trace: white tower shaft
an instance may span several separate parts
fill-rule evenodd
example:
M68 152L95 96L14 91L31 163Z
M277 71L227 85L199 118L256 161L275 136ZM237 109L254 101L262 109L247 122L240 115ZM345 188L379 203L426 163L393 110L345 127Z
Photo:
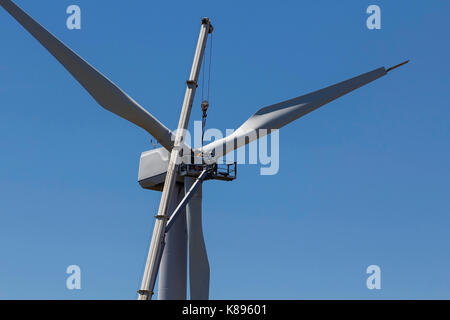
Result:
M184 208L179 214L180 216L169 231L166 230L166 234L164 240L165 243L161 258L159 269L157 298L160 300L186 300L187 290L187 246L186 217ZM175 186L174 196L169 206L169 212L173 213L178 204L183 199L185 194L183 185L178 182Z

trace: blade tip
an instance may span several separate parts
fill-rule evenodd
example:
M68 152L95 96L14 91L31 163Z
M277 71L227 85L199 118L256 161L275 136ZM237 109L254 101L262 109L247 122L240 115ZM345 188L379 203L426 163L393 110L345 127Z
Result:
M387 69L386 72L387 74L390 70L391 71L404 65L410 62L409 58L408 60L405 61L394 66Z

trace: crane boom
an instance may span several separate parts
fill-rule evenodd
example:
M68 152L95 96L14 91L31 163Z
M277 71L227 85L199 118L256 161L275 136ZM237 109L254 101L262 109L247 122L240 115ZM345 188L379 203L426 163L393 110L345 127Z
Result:
M164 246L164 238L168 216L168 209L170 201L172 197L178 171L178 164L183 151L183 142L188 124L197 86L197 83L203 57L208 34L212 32L213 28L208 18L203 18L195 55L189 79L186 83L187 86L173 148L171 152L167 173L162 193L158 214L155 216L156 220L141 286L138 299L141 300L150 300L153 294L154 287Z

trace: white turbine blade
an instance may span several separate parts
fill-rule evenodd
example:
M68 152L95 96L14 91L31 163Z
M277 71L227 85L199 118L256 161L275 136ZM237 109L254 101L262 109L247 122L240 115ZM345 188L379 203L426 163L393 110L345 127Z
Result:
M157 139L166 149L171 150L173 144L171 138L172 132L161 123L152 115L102 74L90 65L59 40L10 0L0 0L0 5L8 12L35 38L58 60L101 106L119 116L131 122L144 129Z
M200 186L189 202L186 207L186 215L188 242L189 270L190 298L192 300L205 300L209 299L209 292L210 270L208 258L202 230L202 186ZM195 181L195 178L185 177L185 190L187 192Z
M401 64L387 70L383 67L317 91L295 98L260 109L234 132L230 135L222 139L213 142L203 147L203 152L207 154L214 152L216 159L260 137L270 133L270 130L278 129L299 118L338 98L385 75L390 70L403 64ZM258 131L265 128L266 130Z

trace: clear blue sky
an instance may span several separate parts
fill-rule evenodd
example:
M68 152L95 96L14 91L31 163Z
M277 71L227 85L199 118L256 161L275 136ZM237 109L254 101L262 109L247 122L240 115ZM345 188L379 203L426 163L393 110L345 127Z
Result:
M450 86L449 1L259 1L244 3L240 1L40 1L16 0L20 6L172 129L176 126L199 29L200 17L209 16L215 25L211 107L207 125L223 129L237 127L260 107L306 93L373 69L411 59L411 64L281 129L280 172L273 176L261 176L257 165L240 166L238 179L232 183L208 182L204 189L204 230L211 268L211 297L219 299L309 299L450 298L450 207L449 196ZM134 299L140 282L160 193L141 189L136 180L140 153L151 148L148 133L99 107L82 88L16 21L0 8L0 298L113 299ZM68 291L65 286L67 265L78 264L82 270L82 291ZM82 31L66 30L66 7L76 3L82 8ZM366 7L377 3L382 9L382 30L372 32L366 28ZM382 290L366 289L366 268L375 263L382 269ZM195 101L192 119L200 120L199 100Z

